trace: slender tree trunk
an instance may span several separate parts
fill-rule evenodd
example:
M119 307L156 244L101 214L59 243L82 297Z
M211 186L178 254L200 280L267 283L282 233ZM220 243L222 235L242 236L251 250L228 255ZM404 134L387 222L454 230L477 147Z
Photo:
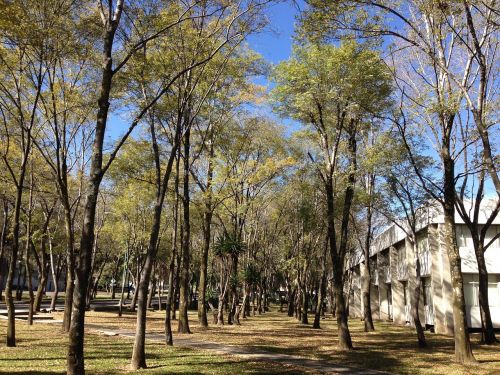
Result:
M26 272L28 283L29 308L28 317L28 324L33 325L34 305L34 297L32 281L32 270L30 258L30 254L31 250L35 251L31 247L32 239L31 241L32 229L32 221L33 199L33 171L31 167L30 172L30 187L28 209L28 214L26 232L26 243L25 258Z
M6 243L8 228L8 213L9 209L7 200L3 198L3 219L2 230L0 236L0 272L0 287L0 300L2 300L2 296L4 279L4 274L2 270L3 264L3 257Z
M294 303L296 292L296 288L294 288L289 294L288 301L287 314L289 317L293 317L294 311Z
M364 257L365 261L360 266L364 268L364 277L362 285L362 290L364 313L364 328L365 332L371 332L375 330L372 316L371 305L371 295L370 291L371 287L371 276L370 255L372 224L372 204L369 202L367 209L367 216L366 220L367 226L367 230L364 247ZM371 200L373 194L374 184L374 177L370 174L367 189L370 199Z
M211 228L212 212L211 203L206 203L206 211L204 215L204 231L203 229L204 240L201 263L200 268L200 276L198 294L198 320L201 327L208 327L207 312L206 306L207 304L206 298L207 280L208 256L210 247L211 235Z
M35 299L34 306L35 311L40 311L42 300L46 286L48 278L48 267L46 247L47 245L47 239L49 235L48 231L48 227L50 222L50 218L52 214L52 208L46 216L45 221L43 227L43 236L41 240L41 250L40 248L41 255L39 261L37 257L38 273L39 273L37 290Z
M231 294L231 306L228 315L228 324L233 324L236 312L236 308L239 302L238 294L237 289L237 285L231 281L231 288L230 286ZM237 279L238 259L238 255L232 253L231 258L232 265L231 269L232 277L233 281Z
M66 258L67 256L66 265L67 263L66 272L66 284L65 297L63 321L63 328L64 332L69 332L71 322L73 303L73 296L75 284L75 263L74 240L74 234L72 220L71 210L68 196L66 195L63 200L66 237Z
M183 213L182 253L182 258L180 280L180 298L179 309L178 332L181 333L191 333L189 328L188 313L189 272L190 254L190 221L189 208L190 204L189 189L190 157L190 128L188 125L184 137L183 179L183 197L182 201Z
M225 293L220 292L222 293L219 296L218 308L217 319L217 325L224 325L224 321L223 314L224 309L223 307L224 305Z
M158 236L160 227L163 199L157 199L154 212L153 227L151 231L149 246L141 278L136 292L138 295L138 303L137 314L136 331L132 357L131 368L135 370L141 368L146 368L145 347L146 321L148 290L150 276L156 254Z
M483 244L478 240L474 245L478 267L479 277L479 302L482 326L482 341L486 344L490 345L497 342L492 321L489 304L488 291L488 273L484 256Z
M369 332L374 331L374 326L372 317L371 304L370 287L371 289L371 272L369 263L369 257L368 259L361 263L361 266L363 270L362 288L363 308L364 331ZM368 252L365 250L365 256L366 258Z
M156 268L153 264L153 268L152 272L153 272L151 280L149 284L149 293L148 291L147 305L146 303L147 308L151 308L152 304L152 299L156 291L155 290L156 281L155 268Z
M120 258L116 258L116 263L113 269L112 278L114 281L111 286L111 298L113 301L116 297L116 281L118 276L118 272L120 264Z
M154 214L146 258L142 271L140 282L136 294L138 291L138 306L137 313L136 332L131 364L132 369L146 368L145 344L147 307L149 302L148 295L148 287L150 283L151 275L154 265L158 248L158 241L160 230L164 198L166 194L174 160L177 152L178 143L178 137L180 133L179 126L176 130L176 134L174 143L163 177L161 173L160 155L154 128L154 124L152 121L151 125L152 145L155 156L157 187L156 202L154 210ZM153 287L150 293L153 294Z
M453 300L452 304L453 308L454 332L455 344L455 358L458 363L475 363L476 361L472 352L466 318L465 309L465 302L463 288L463 279L461 269L461 260L456 240L455 211L455 179L454 162L449 152L450 146L445 138L441 153L444 170L443 183L444 191L443 200L444 219L442 243L447 251L450 265L452 290L453 290Z
M16 286L16 299L17 301L21 301L23 292L26 282L26 267L25 263L20 263L19 265L19 269ZM19 257L21 258L19 259L23 259L25 255L22 251Z
M302 294L301 292L302 298L302 310L301 323L304 324L308 324L308 317L309 297L309 293L307 290L305 284L302 289Z
M417 335L418 343L419 347L422 348L427 347L424 330L421 323L420 318L419 309L421 289L422 283L421 272L421 268L418 251L418 248L416 240L416 234L415 231L412 235L412 242L414 263L414 267L411 267L415 270L416 274L412 292L411 301L411 312Z
M338 331L338 337L339 341L338 346L340 350L349 350L353 349L351 337L348 326L348 319L343 288L344 284L343 275L343 270L346 251L347 247L349 219L354 192L356 165L356 135L354 129L350 129L349 148L350 154L350 170L348 178L348 184L345 190L345 195L342 216L340 244L337 246L335 226L335 213L333 183L332 176L328 176L325 186L327 201L327 219L330 249L330 254L332 259L333 275L333 286L335 294L336 304L336 312ZM329 170L332 171L332 166Z
M52 242L51 238L49 236L48 242L49 240L49 248L50 264L54 288L51 301L50 310L50 311L54 311L56 307L58 292L58 281L57 272L54 261L54 258Z
M82 229L78 259L75 269L75 283L73 295L73 308L69 334L67 358L67 375L81 375L85 373L83 348L84 344L85 304L92 250L94 239L95 217L99 189L103 174L102 166L103 160L103 146L107 121L108 117L110 94L112 86L113 70L112 52L115 33L119 23L123 6L123 0L118 0L114 14L110 14L106 23L103 41L103 59L101 85L98 100L98 108L91 161L87 183L86 194L82 218ZM71 263L67 267L71 269Z
M5 291L5 301L8 311L7 334L7 347L16 347L15 322L15 308L13 296L12 294L14 274L16 269L19 246L20 216L20 211L22 202L22 198L24 178L24 173L21 173L21 177L16 190L16 199L14 207L13 226L12 235L13 237L9 267Z
M168 293L166 305L165 326L165 339L167 345L172 346L173 344L173 337L171 324L172 306L175 312L175 289L174 287L176 275L176 269L175 265L177 258L178 229L179 215L179 184L180 178L179 174L180 168L180 160L179 149L176 158L176 169L174 185L174 198L173 217L172 240L172 251L169 269ZM179 267L179 263L177 263L177 270Z
M137 258L136 265L135 287L132 297L129 309L131 312L135 312L136 310L137 303L140 284L142 279L141 275L141 270L140 265L141 261L139 257L137 255L136 260Z
M326 291L326 268L324 267L322 272L322 276L319 284L317 298L316 303L315 316L313 326L313 328L317 329L321 329L320 324L321 316L324 315L323 306L323 301L325 297Z
M129 255L129 251L130 249L128 243L127 246L126 252L124 256L123 268L122 277L122 283L120 296L118 314L121 318L122 314L123 307L124 301L124 292L126 280L128 280L128 273Z

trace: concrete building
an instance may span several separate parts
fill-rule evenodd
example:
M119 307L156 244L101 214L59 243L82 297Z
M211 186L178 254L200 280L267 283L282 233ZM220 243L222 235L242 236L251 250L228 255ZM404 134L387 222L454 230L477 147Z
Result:
M376 237L370 250L370 261L372 277L370 292L373 318L392 321L396 324L413 324L410 311L410 291L416 280L416 271L412 246L405 232L398 225L393 225ZM418 254L421 266L421 276L423 280L420 299L420 321L427 328L433 328L436 333L453 334L452 294L450 268L447 253L441 244L443 235L442 226L444 222L441 212L438 208L423 209L419 219L417 237ZM456 213L456 222L457 242L460 250L468 326L472 328L481 328L481 320L478 302L478 269L470 232ZM497 238L485 253L486 264L489 275L488 294L491 314L494 327L500 329L500 238ZM360 252L352 259L348 268L350 277L348 284L349 302L349 313L351 317L361 317L363 309L361 292L362 270L360 266L363 256ZM500 232L500 218L497 217L487 233L486 243ZM493 201L486 201L484 209L480 218L485 224L488 205Z

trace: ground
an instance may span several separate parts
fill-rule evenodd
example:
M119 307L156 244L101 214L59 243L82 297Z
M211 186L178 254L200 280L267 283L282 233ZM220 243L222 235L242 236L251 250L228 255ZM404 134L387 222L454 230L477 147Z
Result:
M418 349L414 332L410 327L398 327L386 322L376 322L376 331L372 333L363 333L363 323L356 319L349 322L356 350L349 352L336 351L336 323L330 316L322 320L322 330L316 330L301 324L274 308L270 312L243 320L241 326L211 326L203 331L196 323L196 311L190 314L192 334L188 341L219 343L223 347L235 346L257 351L296 355L316 360L320 363L327 361L346 366L405 374L500 374L500 345L486 346L478 344L479 335L472 335L474 353L479 363L471 367L466 367L453 363L453 338L427 333L429 348L424 350ZM190 373L233 374L240 373L304 373L307 369L295 366L287 366L259 361L252 361L238 356L217 354L213 352L176 347L170 348L157 341L148 341L147 352L149 369L139 373L143 374ZM17 322L18 334L18 348L8 348L4 346L6 320L0 320L0 373L63 374L65 367L65 336L59 332L59 326L38 323L30 327L24 322ZM86 366L90 374L116 374L125 372L130 359L132 348L131 339L119 336L105 336L94 328L101 327L106 330L118 329L133 332L136 317L129 313L118 319L116 313L89 312L86 320L93 329L89 329L86 338ZM159 311L148 314L148 331L152 337L161 337L163 330L164 312ZM174 343L181 345L183 340L174 334ZM177 324L174 320L174 333ZM309 373L316 371L309 369Z

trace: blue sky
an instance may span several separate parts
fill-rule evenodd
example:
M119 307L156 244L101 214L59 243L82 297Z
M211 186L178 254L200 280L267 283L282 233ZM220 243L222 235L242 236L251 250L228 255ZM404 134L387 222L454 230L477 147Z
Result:
M266 61L275 64L287 59L291 53L296 16L300 10L289 1L270 5L266 11L269 22L268 27L260 33L253 35L248 38L248 43L249 47L261 54ZM110 144L126 131L129 125L130 120L122 114L111 113L109 118L106 139L106 143ZM269 106L264 105L257 108L252 108L252 112L273 118L287 126L287 133L289 133L298 127L295 122L285 119L280 119L273 114ZM266 85L268 81L264 78L258 80L258 84ZM296 2L303 6L302 0Z
M291 52L292 41L294 30L295 18L298 13L298 9L289 2L275 4L269 7L266 13L269 20L269 25L264 32L251 36L248 40L249 46L258 52L268 61L273 63L277 63L288 58Z
M266 14L269 20L269 25L263 32L253 35L248 38L248 43L249 47L261 54L266 61L274 65L290 57L292 50L294 32L296 20L299 10L291 1L287 1L270 6L267 10ZM262 105L258 108L252 108L253 113L269 117L286 126L286 133L289 134L299 127L298 123L289 119L281 119L273 113L269 105ZM269 85L266 78L256 80L256 84ZM304 6L303 1L300 0L296 2L301 8Z

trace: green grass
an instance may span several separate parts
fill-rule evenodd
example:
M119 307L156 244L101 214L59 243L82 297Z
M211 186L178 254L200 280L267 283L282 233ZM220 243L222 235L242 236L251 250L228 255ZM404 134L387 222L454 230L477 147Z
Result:
M322 329L316 330L274 310L270 312L243 320L241 326L210 326L205 330L198 328L196 312L190 310L190 326L194 334L188 337L193 340L248 347L261 351L297 355L313 359L327 360L339 365L380 370L401 374L495 374L500 375L500 345L487 346L478 344L479 334L472 335L473 350L479 364L468 367L453 363L454 351L453 337L426 333L429 349L418 349L414 328L398 326L385 322L375 321L376 331L368 334L363 331L363 322L353 318L349 323L355 350L347 352L337 351L336 321L330 317L321 321ZM18 348L5 348L5 320L0 320L0 373L17 374L52 374L65 373L66 336L60 332L60 325L36 324L30 327L24 322L17 322L18 334ZM281 364L248 361L240 357L216 355L212 352L167 347L158 342L147 342L146 352L149 369L137 373L144 374L188 373L219 374L268 374L301 373L300 369L286 367ZM130 361L133 343L131 339L115 336L111 337L93 334L86 334L86 367L89 374L120 374L125 372ZM85 321L107 327L134 330L136 317L129 312L118 318L116 313L102 312L89 312ZM163 333L164 311L148 312L148 332ZM61 318L63 313L54 313L55 318ZM173 327L175 333L178 324L174 320Z
M252 374L297 374L301 372L296 369L285 367L281 365L260 362L256 363L232 356L228 357L217 355L207 351L196 351L188 349L175 347L168 347L156 342L148 342L146 346L148 369L139 371L129 371L128 366L131 356L133 343L130 339L89 334L86 336L85 359L86 370L88 374L166 374L237 374L241 373ZM0 320L1 339L0 348L0 374L30 374L37 375L64 374L66 366L66 335L60 332L59 325L36 324L30 327L24 322L16 322L17 328L17 347L8 349L5 345L6 320Z

